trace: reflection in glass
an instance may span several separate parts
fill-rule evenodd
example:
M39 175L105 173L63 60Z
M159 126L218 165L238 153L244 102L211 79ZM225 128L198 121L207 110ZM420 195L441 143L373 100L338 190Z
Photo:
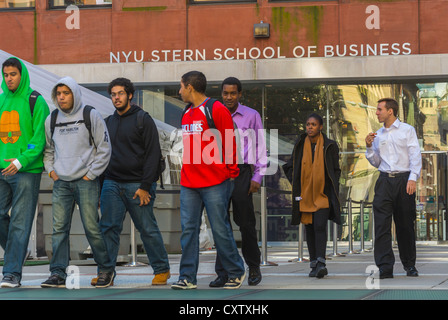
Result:
M35 7L35 0L0 0L0 9L3 8L27 8L27 7L31 8Z
M107 5L112 5L112 0L50 0L50 7L65 7L70 5L81 6L79 7L86 6Z
M242 103L257 110L263 117L265 129L278 129L278 170L273 174L265 177L268 196L267 204L268 212L268 241L297 241L297 227L290 225L291 198L290 193L291 187L280 167L291 155L293 146L297 138L304 130L305 118L314 111L324 117L324 132L331 138L338 142L340 149L340 163L342 171L340 183L340 200L343 207L344 223L338 230L337 240L348 240L348 219L347 214L348 200L372 202L374 193L374 188L378 173L377 169L371 166L365 158L365 137L369 132L376 131L383 125L378 122L375 112L378 100L385 97L395 98L400 104L399 119L415 127L422 151L423 165L420 179L418 183L416 231L418 240L446 240L446 229L445 212L447 195L446 178L448 119L448 83L423 83L343 84L313 85L288 82L278 83L243 83ZM185 104L179 97L179 84L170 85L142 86L137 88L133 102L140 105L165 126L167 132L180 128L181 115ZM178 186L180 175L180 159L167 157L169 168L167 182ZM368 241L372 240L372 213L371 206L367 205L364 211L364 240ZM360 205L353 205L352 223L354 240L360 241ZM221 101L221 90L220 83L209 83L206 94ZM165 132L161 137L161 143L165 153L174 145ZM104 93L104 88L94 88L100 91Z

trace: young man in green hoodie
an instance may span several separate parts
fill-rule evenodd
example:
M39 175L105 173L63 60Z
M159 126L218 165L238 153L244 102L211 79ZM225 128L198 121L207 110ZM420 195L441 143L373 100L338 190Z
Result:
M0 244L5 252L4 256L3 279L0 287L20 287L23 263L25 259L36 208L42 171L44 167L43 162L43 152L45 145L45 120L49 114L49 108L43 97L39 95L32 109L30 105L30 96L33 91L30 86L30 80L27 68L19 59L13 57L6 60L2 65L3 81L1 85L3 92L0 96L0 234Z

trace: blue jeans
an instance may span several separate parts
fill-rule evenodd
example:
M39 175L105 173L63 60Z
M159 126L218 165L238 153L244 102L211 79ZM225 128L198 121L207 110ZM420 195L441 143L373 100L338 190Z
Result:
M12 176L4 176L0 174L0 244L5 251L4 260L3 275L11 275L15 277L20 281L22 276L22 269L28 246L29 239L36 210L41 178L41 173L30 173L25 172L19 173ZM11 215L7 214L11 208Z
M189 283L197 284L197 273L199 261L199 236L202 212L205 207L210 223L217 252L220 257L223 268L227 271L229 278L236 278L244 275L244 263L238 251L228 216L228 204L233 188L233 181L227 180L215 186L200 188L190 188L181 186L180 197L180 206L182 233L181 238L182 255L180 265L180 273L179 280L186 279Z
M79 178L79 180L71 181L55 180L53 188L53 223L52 246L53 252L50 264L50 270L51 274L57 274L63 278L66 278L66 269L69 265L70 253L69 239L73 212L75 207L75 203L78 204L81 218L87 239L93 252L94 259L98 266L98 271L111 272L114 270L112 263L109 258L105 242L102 236L99 224L99 214L98 209L100 190L99 179L87 181Z
M120 237L123 227L123 222L127 211L128 211L134 224L140 235L151 266L156 274L168 272L170 268L167 253L163 241L162 236L157 224L153 211L154 202L156 197L156 190L157 184L153 183L149 191L151 198L149 205L140 206L140 198L133 199L135 193L139 187L141 183L135 183L117 182L113 180L105 180L103 186L101 194L101 217L100 226L105 239L109 256L115 266L117 258L120 242Z

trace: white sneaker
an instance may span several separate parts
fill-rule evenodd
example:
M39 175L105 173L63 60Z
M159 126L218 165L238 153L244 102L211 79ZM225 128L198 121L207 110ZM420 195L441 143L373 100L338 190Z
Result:
M245 278L246 273L244 271L244 273L241 277L237 278L229 278L228 282L225 284L223 288L226 289L239 289L242 284Z
M192 283L191 283L184 279L180 280L179 280L175 283L171 285L171 288L177 290L181 290L196 289L197 287L198 286Z

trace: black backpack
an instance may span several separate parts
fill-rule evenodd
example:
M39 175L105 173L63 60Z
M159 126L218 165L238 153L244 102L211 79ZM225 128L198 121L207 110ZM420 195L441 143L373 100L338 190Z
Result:
M89 133L89 143L90 145L94 144L96 148L91 130L91 121L90 116L91 110L95 108L94 107L87 105L86 105L83 110L83 120L80 120L62 123L56 123L57 118L59 110L57 109L53 110L51 114L50 127L51 133L51 137L52 139L54 133L55 127L60 127L67 126L73 124L80 123L84 123Z
M160 181L160 185L161 189L165 189L163 185L163 179L162 174L166 168L166 164L164 156L161 153L161 156L159 160L157 171L157 175L158 175ZM141 135L143 136L144 125L143 120L144 122L144 117L147 112L142 109L138 111L137 118L137 126Z
M29 101L30 108L31 116L32 118L33 116L34 109L37 99L41 94L35 90L30 94Z
M207 123L210 129L216 129L216 127L213 118L213 107L214 103L219 100L217 100L212 98L209 98L206 102L204 108L205 115L206 117ZM234 132L236 141L237 151L237 159L239 164L241 160L242 160L240 156L241 156L240 149L240 144L239 131L237 130L237 126L235 122L233 120ZM182 114L181 121L185 113L186 113L189 108L191 108L192 104L190 102L184 109Z

